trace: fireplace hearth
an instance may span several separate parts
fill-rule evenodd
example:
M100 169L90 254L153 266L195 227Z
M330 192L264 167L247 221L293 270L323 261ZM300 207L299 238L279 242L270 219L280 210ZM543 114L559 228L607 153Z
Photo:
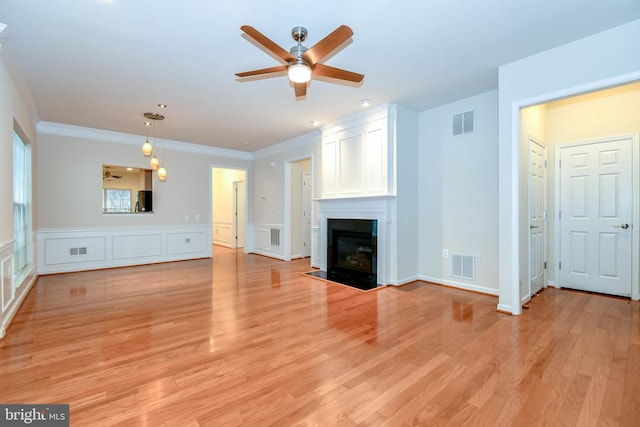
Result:
M327 272L316 272L319 276L329 280L366 290L372 289L378 286L377 279L377 221L366 219L342 219L328 218L327 223Z

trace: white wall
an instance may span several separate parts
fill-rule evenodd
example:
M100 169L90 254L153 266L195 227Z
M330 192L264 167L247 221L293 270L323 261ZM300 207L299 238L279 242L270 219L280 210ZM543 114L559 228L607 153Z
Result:
M492 91L419 113L419 241L420 247L419 264L420 274L423 279L487 293L497 294L497 266L498 262L497 219L498 188L497 165L497 92ZM443 258L443 248L450 252L477 256L475 281L451 276L451 256ZM472 110L475 112L475 129L473 133L452 136L452 115Z
M418 174L420 169L418 135L418 113L400 106L395 106L396 113L391 132L395 133L394 141L395 141L397 165L393 167L397 177L393 181L396 185L396 211L397 221L393 221L396 229L393 234L396 238L393 243L397 246L391 253L397 254L392 262L390 276L395 284L403 284L419 279L419 252L420 244L418 231L422 220L419 203L419 183Z
M527 212L522 212L520 206L519 181L526 178L526 171L521 171L519 165L520 156L519 137L519 108L604 87L640 79L640 55L634 54L640 51L640 19L632 22L500 67L499 72L499 290L498 309L520 315L520 271L527 266L521 265L520 253L525 250L527 242L522 242L519 236L520 228L526 225Z

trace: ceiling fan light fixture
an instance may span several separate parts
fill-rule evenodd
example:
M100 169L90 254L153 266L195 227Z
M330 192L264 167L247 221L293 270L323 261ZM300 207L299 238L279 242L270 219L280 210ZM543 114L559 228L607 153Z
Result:
M308 82L311 78L311 69L308 65L303 62L299 61L289 65L288 70L288 76L289 80L295 83L304 83Z

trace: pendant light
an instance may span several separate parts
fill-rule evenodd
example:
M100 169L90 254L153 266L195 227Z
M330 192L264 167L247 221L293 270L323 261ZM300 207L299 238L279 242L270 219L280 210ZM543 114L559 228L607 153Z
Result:
M148 130L151 125L151 124L148 120L147 122L146 120L145 125L147 128L146 135L146 139L143 145L142 144L142 149L143 155L147 156L151 155L153 151L153 147L149 140L149 132Z
M150 160L150 168L155 171L156 171L159 181L165 181L167 178L167 173L166 169L163 164L163 149L162 128L162 124L165 117L164 115L156 113L147 112L143 114L147 119L155 121L160 123L160 160L157 156L153 150L149 152L149 155L153 154ZM162 108L166 108L166 104L158 104L158 107ZM154 127L153 137L155 146L156 141L155 137L156 135ZM147 140L145 144L149 143L149 147L152 147L148 140L148 132L147 134ZM146 122L150 125L151 125L151 122ZM143 151L144 154L144 148Z

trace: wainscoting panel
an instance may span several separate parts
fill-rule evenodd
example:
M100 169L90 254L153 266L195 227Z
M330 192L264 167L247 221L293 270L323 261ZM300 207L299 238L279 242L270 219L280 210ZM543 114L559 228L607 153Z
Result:
M212 238L214 244L229 247L233 247L232 230L232 221L213 221L213 233Z
M54 229L40 230L36 232L36 255L38 274L46 274L117 267L124 266L211 257L211 225L191 225L189 226L139 227L122 227L91 229Z
M152 234L122 235L112 236L112 256L113 260L124 259L143 258L148 257L161 256L162 252L162 234L158 233Z
M198 233L192 232L188 233L167 233L167 253L172 255L177 254L200 253L205 251L207 242L206 241L206 236L203 231Z
M11 321L37 278L35 272L33 265L28 265L17 277L14 273L14 241L0 243L0 338L4 337Z
M101 261L106 259L106 236L98 236L96 237L83 237L53 238L44 240L45 250L45 264L50 265L69 263L79 263Z
M15 294L15 289L13 281L13 261L14 263L13 251L8 249L5 249L0 252L0 288L1 290L0 299L2 311L4 313L12 302L13 302Z
M284 225L280 224L254 224L253 232L254 244L253 253L279 259L284 259L284 241L282 240L285 236L284 229ZM271 239L276 235L280 237L277 239Z

